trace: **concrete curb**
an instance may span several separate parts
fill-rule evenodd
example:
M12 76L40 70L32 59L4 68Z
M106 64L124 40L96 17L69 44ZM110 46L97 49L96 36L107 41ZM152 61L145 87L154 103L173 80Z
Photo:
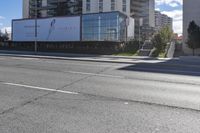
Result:
M120 61L114 60L116 61L112 60L114 61L110 60L106 60L92 59L83 59L77 58L63 57L59 57L47 56L43 56L33 55L35 56L31 55L22 55L6 54L1 54L0 52L0 57L1 55L5 56L4 55L12 57L17 57L30 58L45 59L49 59L64 60L78 61L82 61L97 62L101 62L106 63L106 62L110 63L114 63L129 64L134 64L134 62L128 61Z
M86 54L70 53L62 53L46 52L38 52L36 55L35 52L29 51L19 51L11 50L13 51L9 50L0 50L0 53L8 54L12 54L27 55L32 55L47 56L65 57L94 57L95 59L95 57L99 58L97 57L108 58L113 58L117 59L115 58L128 59L142 59L146 60L144 59L151 60L149 59L154 60L152 59L157 60L160 58L149 57L141 56L125 56L109 55L104 55L90 54Z
M200 66L196 65L189 65L173 63L171 64L163 63L162 65L162 61L172 60L170 58L166 59L161 59L143 58L121 58L118 56L113 58L109 56L100 55L100 56L91 55L87 56L85 55L81 56L83 57L77 56L81 54L68 54L71 56L65 57L67 56L62 56L54 55L56 56L51 55L51 56L36 54L34 54L30 52L23 53L18 51L14 52L11 53L10 50L7 54L6 51L2 52L0 50L0 56L20 57L25 58L29 58L46 59L52 59L61 60L78 61L83 61L94 62L111 63L128 64L146 63L150 63L154 64L151 62L147 62L150 61L156 61L157 65L160 66L166 66L183 67L187 67L200 68ZM115 60L118 59L120 60ZM130 60L127 60L128 59ZM143 59L145 60L142 60ZM138 61L140 62L137 62Z
M140 60L149 61L153 60L152 61L166 60L167 59L162 59L146 57L142 57L138 56L139 57L133 56L135 57L123 56L105 55L100 55L84 54L80 54L62 53L56 53L42 52L38 52L36 55L34 52L24 51L16 51L0 50L0 55L3 55L16 57L33 58L49 59L66 60L86 61L95 62L101 62L118 63L133 64L134 62L135 61Z

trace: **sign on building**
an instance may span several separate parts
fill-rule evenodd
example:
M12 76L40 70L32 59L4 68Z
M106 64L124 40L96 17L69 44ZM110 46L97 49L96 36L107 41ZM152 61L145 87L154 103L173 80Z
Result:
M37 41L46 42L51 41L80 41L80 22L80 16L75 16L73 17L62 17L48 18L38 19L37 22ZM14 41L18 41L22 42L27 41L35 41L35 27L36 27L34 19L24 19L20 20L13 20L12 25L12 40Z

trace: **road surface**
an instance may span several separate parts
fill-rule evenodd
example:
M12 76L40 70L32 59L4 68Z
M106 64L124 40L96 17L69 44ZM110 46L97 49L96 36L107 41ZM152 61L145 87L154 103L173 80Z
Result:
M0 56L0 132L5 133L195 133L200 131L200 67L199 65L191 64L187 64L182 62L166 61L163 60L158 62L150 61L141 63L138 58L131 63L117 63L101 62L81 61L48 59L36 58L29 58L6 56Z

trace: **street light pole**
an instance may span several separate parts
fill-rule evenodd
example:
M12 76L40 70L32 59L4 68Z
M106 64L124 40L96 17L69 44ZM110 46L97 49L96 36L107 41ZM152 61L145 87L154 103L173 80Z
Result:
M139 17L139 47L142 48L141 45L141 27L143 24L143 18Z
M37 52L37 14L38 16L37 7L37 0L35 0L35 43L34 47L35 55Z
M139 25L139 45L140 49L141 47L140 37L141 39L140 35L141 37L140 33L141 35L140 30L140 23Z

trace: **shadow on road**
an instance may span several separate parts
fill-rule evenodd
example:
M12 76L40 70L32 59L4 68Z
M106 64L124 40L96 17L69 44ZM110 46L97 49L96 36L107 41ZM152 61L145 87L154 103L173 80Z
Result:
M144 72L155 73L170 74L181 75L196 76L200 76L200 61L199 63L190 61L183 61L179 59L170 59L172 60L167 60L162 62L156 63L138 63L121 68L118 70L131 71Z

